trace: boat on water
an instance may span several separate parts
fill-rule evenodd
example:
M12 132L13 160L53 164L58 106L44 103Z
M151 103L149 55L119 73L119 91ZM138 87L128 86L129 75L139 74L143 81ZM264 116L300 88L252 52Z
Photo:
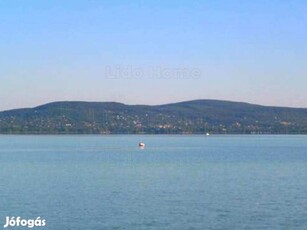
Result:
M140 149L141 148L145 148L145 143L141 142L139 144Z

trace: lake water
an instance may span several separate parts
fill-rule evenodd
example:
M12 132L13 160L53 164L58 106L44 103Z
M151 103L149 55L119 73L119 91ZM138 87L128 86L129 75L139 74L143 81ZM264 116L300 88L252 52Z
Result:
M181 136L155 136L119 135L117 136L0 136L0 225L4 225L6 216L19 216L25 219L34 219L40 217L46 220L48 226L37 229L67 230L114 229L168 229L233 230L244 229L248 230L259 229L279 230L284 229L307 229L307 136ZM139 149L138 144L141 140L147 144L145 149Z

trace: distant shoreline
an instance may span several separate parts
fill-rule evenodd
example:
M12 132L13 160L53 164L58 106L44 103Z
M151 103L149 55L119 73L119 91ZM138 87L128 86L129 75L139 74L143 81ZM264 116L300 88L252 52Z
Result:
M196 133L186 134L148 134L143 133L135 134L124 134L126 133L118 134L120 133L112 134L83 134L63 133L46 133L42 134L34 133L0 133L0 136L201 136L208 137L208 138L212 136L307 136L307 134L305 133L287 133L289 134L284 133L274 134L275 133L269 134L253 134L235 133L221 134L223 133L211 134L209 135Z
M58 102L50 103L33 108L12 110L8 111L0 112L0 134L33 134L38 135L47 134L74 135L95 134L99 135L134 134L154 134L158 135L167 134L181 135L194 134L202 135L207 133L214 134L248 134L252 135L273 134L307 134L307 109L263 106L240 102L213 100L196 100L155 106L143 105L126 105L121 103L111 102Z

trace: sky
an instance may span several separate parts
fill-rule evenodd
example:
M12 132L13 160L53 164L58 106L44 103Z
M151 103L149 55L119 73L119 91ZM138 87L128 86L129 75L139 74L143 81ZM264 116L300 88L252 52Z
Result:
M100 0L28 0L0 0L0 110L29 107L55 101L115 101L130 104L159 104L198 99L214 99L238 101L267 105L297 107L307 107L307 0L259 0L255 1L235 0L113 0L106 1Z

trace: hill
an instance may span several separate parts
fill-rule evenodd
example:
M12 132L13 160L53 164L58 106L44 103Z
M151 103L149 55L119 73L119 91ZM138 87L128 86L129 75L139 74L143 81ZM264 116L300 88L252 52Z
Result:
M240 134L307 134L307 109L299 108L273 107L256 105L245 103L214 100L197 100L191 101L154 106L142 105L128 105L112 102L56 102L43 105L34 108L18 109L0 112L0 133L5 134L136 134L140 133L153 134L166 134L207 133Z

